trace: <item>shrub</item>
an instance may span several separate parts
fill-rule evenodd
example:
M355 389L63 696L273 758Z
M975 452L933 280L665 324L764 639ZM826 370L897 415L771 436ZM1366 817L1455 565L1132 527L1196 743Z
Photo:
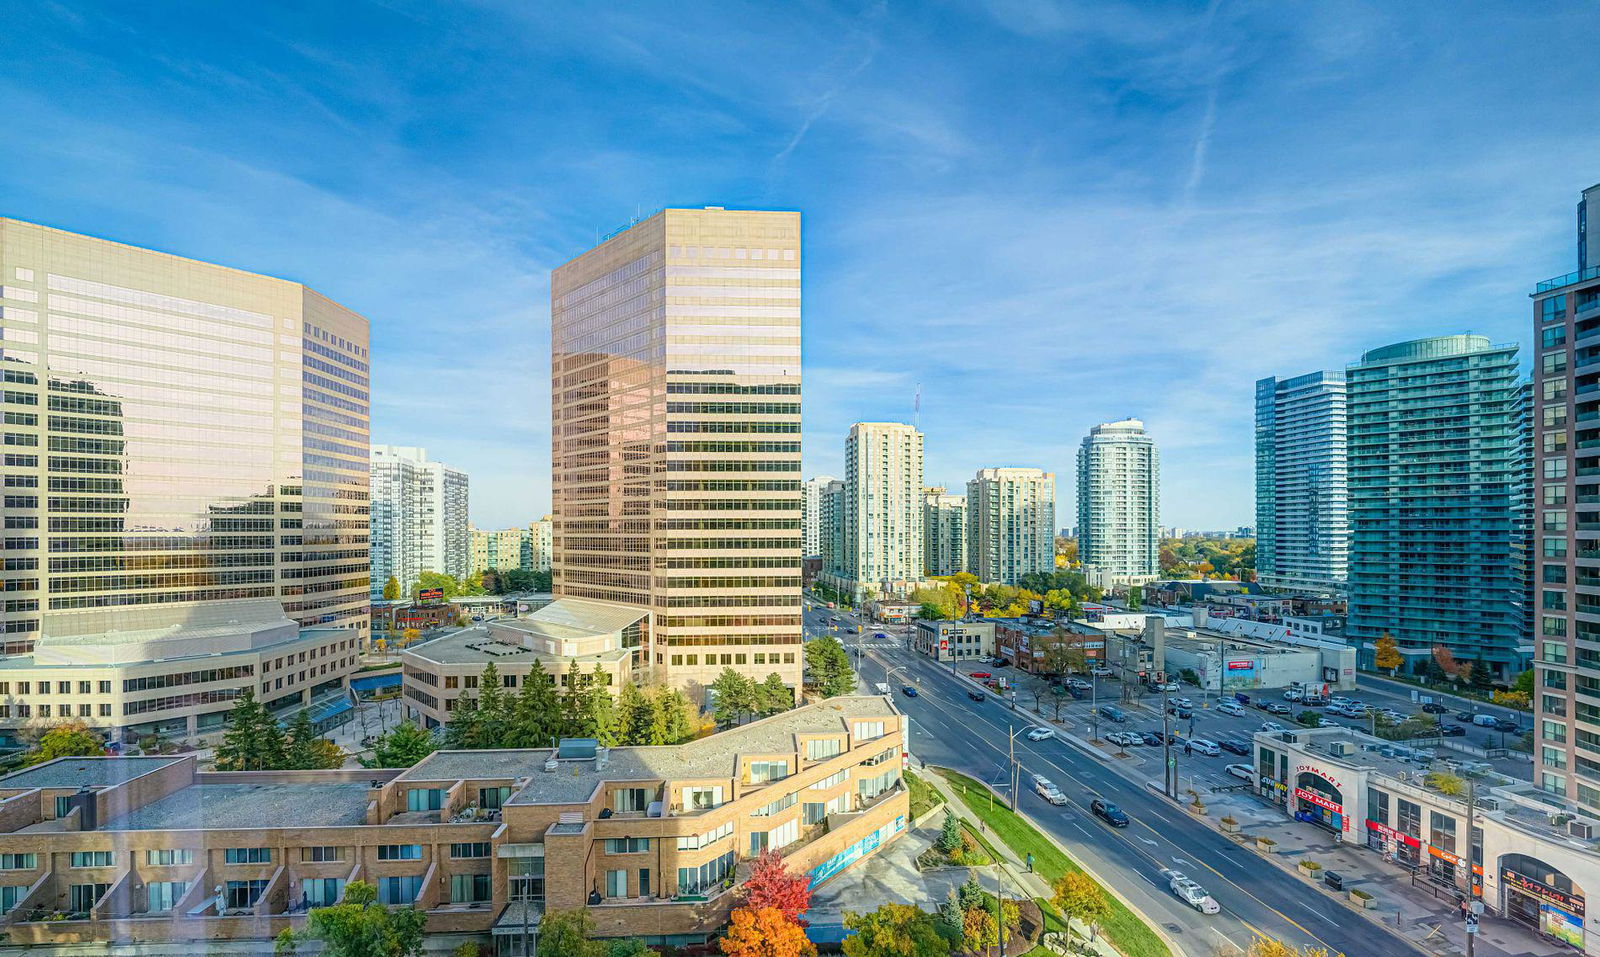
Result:
M1321 869L1322 865L1310 859L1303 859L1298 862L1299 866L1309 870L1317 870Z
M1352 889L1349 894L1357 899L1369 900L1373 898L1373 895L1365 891L1358 889Z

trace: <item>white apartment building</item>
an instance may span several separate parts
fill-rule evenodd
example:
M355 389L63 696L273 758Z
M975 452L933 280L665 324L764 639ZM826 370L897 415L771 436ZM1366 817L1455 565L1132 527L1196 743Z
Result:
M822 494L829 483L836 481L833 476L822 475L806 480L804 484L803 511L803 554L808 557L823 555L822 540L823 533L822 512Z
M820 489L818 498L819 552L822 570L831 575L838 575L842 569L844 561L843 530L845 496L846 486L842 480L832 479Z
M550 571L552 567L553 547L553 518L549 514L529 525L530 541L530 567L537 571Z
M923 434L912 426L900 423L865 422L852 425L845 447L846 468L843 525L843 564L841 576L858 597L868 588L881 596L895 593L924 578Z
M967 496L948 494L946 487L936 486L925 489L924 496L925 574L931 576L950 576L968 570L968 539Z
M402 593L408 595L423 571L441 572L458 578L468 574L472 561L472 536L468 515L469 481L466 473L439 462L429 461L425 448L375 445L371 449L370 479L372 500L371 554L372 558L372 595L379 596L389 576L398 579Z
M1051 572L1054 568L1055 495L1055 475L1035 468L990 468L980 470L967 485L967 540L968 570L984 582L1014 585L1024 575L1036 572Z
M1350 529L1349 525L1346 434L1346 379L1344 371L1315 372L1287 379L1263 378L1256 383L1256 524L1258 581L1266 588L1327 593L1341 591L1346 585Z
M1129 419L1096 425L1084 439L1077 454L1079 549L1080 560L1113 581L1142 582L1158 574L1159 454L1140 420Z

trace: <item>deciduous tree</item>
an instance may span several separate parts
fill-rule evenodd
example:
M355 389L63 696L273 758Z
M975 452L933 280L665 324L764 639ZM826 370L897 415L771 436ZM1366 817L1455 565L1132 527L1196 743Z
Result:
M816 948L807 938L803 929L774 908L752 908L740 907L731 913L727 931L719 942L720 950L728 957L816 957Z
M397 600L400 596L400 587L397 578L391 574L386 581L382 590L382 598L386 601L392 601Z
M426 912L409 908L390 908L377 904L376 887L364 881L354 880L347 885L341 902L328 907L313 908L308 915L305 931L299 934L287 929L276 938L275 953L289 955L296 953L298 943L307 940L320 941L322 957L410 957L421 953Z
M1388 632L1384 632L1375 643L1375 654L1374 663L1377 668L1386 670L1393 676L1404 660L1399 650L1397 642Z
M977 907L964 910L962 939L964 948L970 952L977 952L996 945L999 941L999 930L993 914L982 908Z
M402 721L393 728L379 736L375 743L372 758L362 760L363 767L376 768L403 768L413 766L435 750L436 746L433 736L410 721Z
M713 696L713 714L718 724L726 726L738 723L756 709L756 687L750 679L726 666L710 686Z
M40 736L34 748L27 756L25 763L29 765L37 764L63 757L92 756L105 755L106 749L102 739L81 722L71 722L51 727Z
M1103 922L1110 913L1110 906L1104 891L1096 881L1081 872L1069 872L1064 874L1052 884L1052 903L1069 918L1068 935L1069 943L1071 938L1070 919L1078 919L1093 928Z
M854 932L843 941L842 948L847 957L948 957L949 946L938 932L933 916L916 907L889 901L872 912L858 913L847 912L844 921L845 928Z
M745 908L756 909L771 908L777 910L787 919L802 927L807 926L803 917L811 902L810 880L808 876L791 874L785 867L783 857L774 849L766 849L758 856L748 877L741 887L741 894Z
M605 944L594 939L595 924L584 907L570 909L546 911L540 920L536 950L536 957L602 957L607 949Z

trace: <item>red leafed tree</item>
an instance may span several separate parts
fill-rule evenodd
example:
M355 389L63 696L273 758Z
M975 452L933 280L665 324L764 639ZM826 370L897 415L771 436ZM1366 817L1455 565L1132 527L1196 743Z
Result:
M789 920L802 927L808 926L802 915L809 909L811 899L810 880L807 876L790 874L785 868L782 856L772 849L762 851L756 860L749 876L741 887L745 906L751 909L773 908L779 911Z

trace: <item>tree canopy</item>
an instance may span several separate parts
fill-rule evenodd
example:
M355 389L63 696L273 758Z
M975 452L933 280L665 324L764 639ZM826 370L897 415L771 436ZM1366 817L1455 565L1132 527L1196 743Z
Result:
M846 957L947 957L950 947L938 932L933 916L913 906L890 902L880 906L877 910L860 914L847 912L844 921L844 927L854 933L844 939L842 947Z
M69 722L51 727L40 736L33 750L28 753L24 764L33 765L64 757L97 756L106 754L106 748L101 738L81 722Z
M804 930L774 907L758 908L740 907L731 913L727 930L719 942L720 950L728 957L816 957L816 947L806 936Z
M1195 578L1203 576L1244 581L1255 581L1256 540L1251 538L1208 539L1187 537L1179 539L1163 539L1159 544L1158 561L1161 575L1174 578Z
M295 955L298 943L308 940L320 941L322 957L411 957L421 953L427 913L409 908L389 908L378 904L375 885L356 879L347 885L341 902L327 907L313 908L308 915L305 930L299 934L287 928L276 939L275 954Z
M805 875L792 874L786 869L782 855L772 849L766 849L759 855L753 865L749 876L740 888L740 894L746 907L754 909L772 908L777 910L787 919L803 927L807 925L803 917L811 902L810 878Z
M412 767L437 748L433 736L410 721L402 721L393 728L380 735L374 745L372 758L362 760L363 766L371 768L399 768Z
M854 693L856 685L856 677L850 663L848 654L838 639L825 634L804 644L805 667L808 674L807 685L823 697L832 697Z
M562 737L594 737L604 746L675 744L693 737L697 730L691 703L679 690L656 686L644 689L625 683L613 697L608 675L597 666L586 674L573 666L560 687L537 660L515 693L508 693L498 670L491 661L477 680L477 694L460 696L444 731L445 746L452 749L551 748Z

